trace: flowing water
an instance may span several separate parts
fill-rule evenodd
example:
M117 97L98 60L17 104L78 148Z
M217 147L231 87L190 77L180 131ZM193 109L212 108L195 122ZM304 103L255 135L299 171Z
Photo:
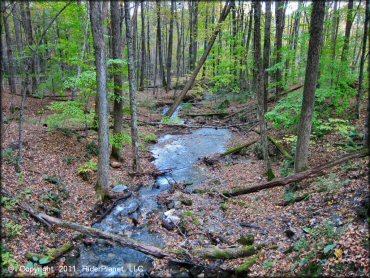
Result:
M152 147L151 151L155 159L154 163L159 170L166 170L166 174L157 178L153 185L143 187L128 199L118 204L100 223L94 224L94 228L126 236L151 245L163 248L165 244L159 234L149 230L148 221L153 213L157 213L161 209L157 203L157 196L169 190L173 182L184 182L190 185L186 189L190 191L198 186L207 178L206 171L196 162L202 157L225 151L225 145L232 135L228 129L220 129L202 128L188 134L174 135L166 135L159 139L158 143ZM83 244L79 247L80 253L77 266L80 276L144 276L148 274L153 266L152 258L142 253L131 249L118 246L110 246L103 242L87 246ZM135 225L133 219L140 218L140 225Z

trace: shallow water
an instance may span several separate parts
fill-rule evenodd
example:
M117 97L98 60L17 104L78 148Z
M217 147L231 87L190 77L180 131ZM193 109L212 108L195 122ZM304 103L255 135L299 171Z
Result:
M150 149L155 159L154 163L159 170L169 170L165 175L158 177L153 185L142 187L138 192L128 199L120 203L99 223L93 225L93 227L109 232L123 235L145 243L159 247L165 247L163 239L157 233L149 231L148 222L152 213L156 213L161 209L157 203L157 198L160 194L169 190L174 182L182 182L192 184L186 188L191 191L198 186L207 178L205 170L197 163L201 157L223 152L227 142L231 137L231 132L226 129L201 128L188 134L172 135L165 135ZM78 260L78 269L81 276L123 276L146 276L153 266L151 257L134 250L117 246L113 247L109 246L104 243L98 243L90 246L80 245L80 256ZM140 218L140 224L136 226L133 220Z

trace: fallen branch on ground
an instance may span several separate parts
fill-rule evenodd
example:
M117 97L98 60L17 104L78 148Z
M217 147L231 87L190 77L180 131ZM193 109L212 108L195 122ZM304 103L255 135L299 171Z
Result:
M231 154L237 153L241 151L243 149L248 147L252 145L258 141L258 139L256 139L252 141L245 144L239 145L235 147L233 147L229 149L223 153L222 152L221 156L225 156Z
M361 151L356 153L343 156L340 158L321 165L315 167L305 171L283 178L278 179L258 185L253 186L249 187L236 188L222 193L226 196L237 196L247 194L274 187L287 185L291 183L300 181L304 179L315 175L316 176L322 174L324 170L328 169L348 161L353 159L358 158L364 157L369 155L369 150L365 149Z
M71 250L73 247L73 245L69 243L67 243L62 246L63 247L57 248L52 248L47 250L46 254L40 254L29 252L27 253L26 258L29 260L33 260L33 258L37 258L39 260L43 258L46 258L48 262L49 263L56 259L60 257Z
M255 254L256 251L260 249L265 246L262 243L261 245L251 246L252 245L235 248L226 248L222 249L218 247L214 247L204 248L195 249L191 252L198 256L209 259L233 259L241 257L247 257Z

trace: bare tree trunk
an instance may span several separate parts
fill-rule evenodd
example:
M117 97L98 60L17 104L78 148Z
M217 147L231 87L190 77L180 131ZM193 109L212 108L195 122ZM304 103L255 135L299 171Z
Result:
M140 172L139 153L139 143L137 122L138 122L137 112L136 89L136 75L133 47L133 41L132 39L133 35L131 18L129 16L125 16L126 30L126 37L128 49L129 67L129 91L130 99L131 121L131 131L132 143L133 159L133 163L132 167L134 172ZM128 2L125 2L125 14L128 15L129 13L129 9Z
M24 24L27 40L29 46L33 45L34 41L32 29L31 15L30 11L29 2L25 2L25 3L21 2L21 8L22 20ZM40 68L39 57L37 51L33 53L32 70L33 74L32 81L32 89L33 93L36 91L39 84L39 76Z
M271 2L267 0L266 2L265 0L265 26L264 39L263 60L264 82L264 113L268 112L267 111L268 88L269 75L267 69L269 68L270 50L270 33L272 13L271 12Z
M98 162L98 175L95 189L98 203L104 202L108 195L110 169L109 168L109 118L108 101L107 78L106 47L103 29L103 6L107 4L107 2L96 1L90 0L90 15L94 44L96 64L96 72L98 88L99 123L98 138L99 149Z
M303 94L302 109L299 127L298 128L298 135L295 159L295 171L298 172L304 171L308 166L308 150L312 125L314 106L315 94L318 76L320 55L322 44L323 25L325 13L325 1L315 1L313 4L313 8L310 26L310 37L306 69L304 89Z
M146 58L145 41L145 17L143 0L140 1L141 17L141 54L140 73L140 78L139 91L143 91L144 87L145 73L145 67L146 63L145 62Z
M159 1L160 0L156 0L157 20L157 45L158 51L157 49L159 61L160 75L162 82L162 86L166 87L166 82L164 69L163 56L162 47L161 28L161 5Z
M12 95L14 95L18 92L16 92L15 75L15 66L12 47L13 49L13 43L9 27L8 18L9 14L6 13L6 6L5 1L2 1L1 6L2 4L2 9L3 25L5 33L7 47L8 65L9 77L9 81L10 91Z
M173 31L174 19L174 15L175 1L173 0L171 0L170 17L169 37L168 42L167 62L166 73L167 71L167 78L166 91L168 92L171 88L171 74L172 58L173 38Z
M353 20L353 0L349 0L348 3L347 19L346 20L345 35L344 42L342 51L341 60L343 62L347 60L349 44L350 34L352 26Z
M368 33L368 28L370 17L370 13L369 0L366 0L365 13L364 29L363 36L362 47L360 65L359 79L359 83L357 97L357 103L356 116L358 120L360 118L361 110L361 102L363 86L363 82L364 70L365 62L366 48Z
M275 7L276 29L275 48L276 60L276 64L280 64L282 61L282 40L284 28L284 1L275 1ZM280 67L276 69L275 79L276 85L275 87L276 93L278 96L283 89L282 82L282 70Z
M206 60L210 52L218 34L220 32L222 23L226 18L229 13L232 6L234 6L234 2L226 2L222 12L221 16L213 34L210 39L207 48L204 52L192 75L186 84L180 95L177 97L172 105L165 115L166 116L172 116L172 115L186 94L193 85L196 78L199 72Z
M257 110L260 129L261 141L263 152L266 173L269 181L275 177L271 167L270 159L268 153L268 143L266 126L264 114L264 104L265 100L264 95L264 77L262 61L261 48L261 33L260 28L261 6L261 2L254 2L254 45L254 65L253 69L254 87L254 91L256 92L258 103Z
M113 77L114 81L114 109L113 116L114 120L113 131L113 136L121 134L123 129L123 92L122 90L123 80L121 72L122 67L121 64L114 64L114 73ZM113 0L111 0L111 20L112 40L112 44L111 46L113 59L122 59L123 54L121 33L120 14L120 2ZM123 150L122 146L118 146L112 145L112 156L119 161L123 162Z

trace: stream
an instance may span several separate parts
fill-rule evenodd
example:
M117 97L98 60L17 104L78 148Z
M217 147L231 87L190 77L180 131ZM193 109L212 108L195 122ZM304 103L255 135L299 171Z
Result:
M169 134L161 137L151 149L152 154L155 158L154 163L159 170L166 170L166 174L157 178L154 184L142 187L138 192L132 194L130 198L121 202L99 223L94 224L93 227L112 233L120 234L157 247L164 248L166 244L159 234L150 231L148 222L152 214L165 210L157 204L157 197L161 194L167 192L175 182L183 182L189 184L186 189L190 192L199 186L207 177L207 172L197 163L201 157L223 152L228 141L231 137L231 132L227 129L220 129L202 128L186 134L173 135ZM131 249L118 246L111 246L99 240L98 242L90 245L80 244L79 249L80 256L77 261L76 269L80 276L98 277L102 276L109 277L126 276L137 277L148 276L153 266L153 259L149 256ZM140 225L135 225L136 219L140 219Z

